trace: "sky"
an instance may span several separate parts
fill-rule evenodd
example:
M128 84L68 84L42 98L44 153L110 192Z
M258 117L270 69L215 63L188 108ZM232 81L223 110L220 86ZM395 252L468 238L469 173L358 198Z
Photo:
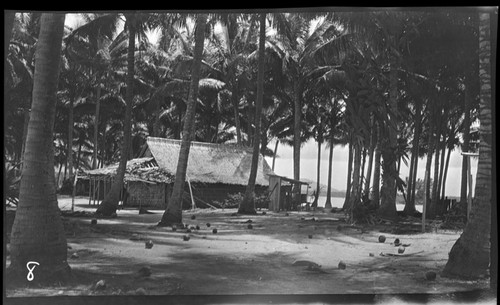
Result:
M345 190L347 183L348 151L348 147L343 147L338 146L334 148L334 156L332 170L332 188L339 190ZM301 179L316 181L317 169L317 143L310 139L301 149L301 164L300 173ZM460 186L462 157L458 148L451 153L446 185L445 196L460 197ZM275 166L275 174L293 178L293 148L282 144L279 144ZM326 145L323 145L321 153L320 176L320 183L326 185L328 177L328 165L329 151ZM418 165L417 178L424 179L426 158L420 158ZM478 158L472 158L471 166L471 170L473 178L473 190L475 186L475 180L477 169ZM400 177L404 180L408 176L409 168L402 163L401 168ZM270 167L272 165L272 157L265 157ZM268 146L274 148L274 143L270 143ZM434 169L434 161L431 168Z

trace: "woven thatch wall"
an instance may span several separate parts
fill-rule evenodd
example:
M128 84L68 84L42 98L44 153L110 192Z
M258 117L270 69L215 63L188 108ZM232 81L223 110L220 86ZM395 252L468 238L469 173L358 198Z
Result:
M237 185L219 184L204 184L192 183L193 193L195 197L200 199L208 203L213 204L215 200L221 203L228 198L228 195L233 194L239 193L244 194L247 186ZM258 195L264 192L269 188L261 186L255 186L255 193ZM186 191L190 191L186 187Z
M127 186L128 196L126 203L126 206L135 207L144 207L164 209L165 207L165 197L166 185L162 183L154 184L147 183L135 181L130 181Z

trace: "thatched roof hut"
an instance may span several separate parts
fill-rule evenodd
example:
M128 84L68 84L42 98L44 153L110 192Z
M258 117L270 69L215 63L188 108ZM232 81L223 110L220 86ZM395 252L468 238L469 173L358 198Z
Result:
M195 142L191 142L187 171L187 177L192 194L199 202L206 203L221 202L230 194L243 193L248 183L251 168L252 152L249 148L234 144L218 144ZM123 205L133 205L164 207L170 196L177 169L181 140L148 137L146 144L139 158L128 160L124 180L127 190ZM81 178L90 180L89 197L95 200L103 199L106 191L110 189L112 181L116 175L118 163L103 168L85 171ZM269 176L274 174L264 158L260 154L256 182L256 193L267 189L269 184Z

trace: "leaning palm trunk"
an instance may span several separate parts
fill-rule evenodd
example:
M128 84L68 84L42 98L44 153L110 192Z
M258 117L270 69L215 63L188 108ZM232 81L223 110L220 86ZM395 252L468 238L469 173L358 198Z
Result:
M204 13L197 16L196 26L194 54L190 87L184 122L182 138L177 167L176 176L172 193L169 202L160 222L158 226L170 226L182 223L182 206L184 190L184 186L186 177L191 142L194 135L195 115L200 75L201 61L202 57L206 22L207 17Z
M452 248L449 255L449 259L443 271L443 275L467 278L477 278L487 274L490 262L490 239L492 200L492 137L491 90L490 37L490 13L480 13L479 38L479 60L480 66L479 70L480 80L480 140L478 168L476 178L475 199L469 220L464 231ZM499 257L491 256L492 265L490 272L494 273L492 277L492 286L496 288L496 261Z
M33 90L33 101L31 117L28 129L22 176L20 187L20 196L11 235L11 260L10 271L15 275L26 277L26 263L34 260L40 264L34 274L34 280L62 280L61 276L69 275L70 269L67 261L67 243L58 205L56 193L54 165L53 129L55 117L56 95L58 83L62 40L64 26L65 14L55 14L42 14L41 21L41 28L37 45L35 70Z
M442 187L442 191L441 196L443 200L445 199L446 189L446 184L447 176L449 165L450 158L452 149L453 148L449 147L447 153L444 170L443 176Z
M257 175L258 166L260 154L261 121L262 111L263 89L264 81L265 32L266 13L260 13L260 24L259 47L258 67L257 90L255 117L255 130L253 144L253 148L251 168L249 178L244 197L238 209L238 213L245 214L256 214L255 205L255 183Z
M133 15L127 15L127 24L129 32L128 50L127 57L127 74L126 105L126 109L124 121L124 138L122 143L120 161L114 181L108 193L96 211L96 214L106 216L111 216L117 210L121 192L123 188L123 184L129 152L131 140L132 118L133 91L134 69L135 36L136 31L135 18Z

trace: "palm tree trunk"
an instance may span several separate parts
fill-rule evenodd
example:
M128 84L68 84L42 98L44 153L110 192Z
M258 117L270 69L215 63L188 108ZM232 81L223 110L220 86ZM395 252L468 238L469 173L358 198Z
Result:
M418 161L418 151L420 138L421 128L421 115L422 117L421 109L422 103L419 101L416 102L415 127L414 136L412 146L408 184L407 188L408 198L405 204L404 211L405 215L413 215L416 211L414 199L416 181L415 181L417 169Z
M364 172L365 168L366 158L367 152L366 148L363 147L362 150L362 159L361 168L361 172L359 180L359 190L360 194L357 195L361 198L361 194L363 189L363 183L365 180Z
M300 180L300 157L301 135L301 130L302 104L301 100L302 94L302 85L300 80L296 80L294 87L294 129L293 152L293 164L294 180ZM293 199L294 205L300 204L300 184L295 184L293 194L294 194Z
M101 89L100 84L98 84L96 96L96 103L94 123L94 142L93 158L92 169L96 169L97 167L98 146L98 128L99 124L100 108L100 101Z
M441 144L441 150L440 155L441 159L440 161L439 178L437 192L438 212L437 210L438 215L441 215L443 211L442 209L444 202L443 203L444 198L441 198L441 196L443 185L443 179L445 163L446 151L446 143L444 138ZM444 133L443 136L445 136Z
M449 259L443 271L444 276L468 278L477 278L486 274L490 264L490 240L492 201L492 126L491 103L492 96L491 81L491 69L490 58L491 54L490 39L490 13L479 13L480 22L479 29L479 60L480 90L480 138L479 159L476 180L475 199L470 218L462 234L453 246L449 254ZM498 257L496 252L491 251L491 266L492 280L496 286L496 269L492 270L497 264Z
M238 213L245 214L256 214L255 205L255 184L260 156L260 145L261 127L262 107L264 84L264 82L265 32L266 13L260 13L259 51L258 64L257 91L255 117L255 130L253 144L253 150L251 168L249 178L244 197L238 209Z
M6 61L8 54L8 50L10 45L10 41L12 36L12 30L15 17L15 11L4 11L4 16L5 20L4 27L4 67L8 66L7 65ZM6 221L4 221L3 246L3 270L5 275L6 262L7 244L7 226ZM6 215L7 212L6 207L6 193L4 190L3 195L3 215ZM8 188L6 176L6 172L4 167L3 174L3 185L5 191ZM6 82L4 82L4 103L8 100L7 93ZM6 157L4 153L4 165L5 166L6 162ZM4 286L3 293L5 295L5 284ZM21 164L21 171L22 169L22 162ZM23 142L23 148L24 146L24 140Z
M381 138L380 127L378 123L376 125L377 135L377 139L374 156L374 164L373 187L373 202L376 207L380 207L380 180L381 158Z
M67 154L67 159L69 170L69 178L71 179L73 176L73 145L74 113L74 95L75 94L71 93L69 104L68 123L68 142L67 147L68 145Z
M78 172L79 167L81 160L80 162L81 154L82 144L80 141L77 154L76 164L75 169L77 174Z
M349 200L348 212L350 210L351 220L353 220L358 216L353 213L356 206L360 205L360 196L359 198L360 190L359 192L360 186L360 180L361 158L361 148L360 143L356 142L353 144L354 156L353 175L351 192Z
M33 101L31 119L29 123L24 160L25 164L20 185L20 196L11 235L11 263L9 272L14 276L26 278L26 262L35 261L39 263L34 280L39 281L48 280L57 278L62 279L69 275L70 268L67 262L67 243L58 205L57 200L55 183L53 133L56 103L56 95L58 83L62 41L64 26L65 14L58 13L50 14L44 13L41 17L41 26L37 44L33 90Z
M317 208L318 204L318 200L320 192L320 179L321 159L321 148L322 140L320 139L318 139L318 144L317 163L317 169L316 188L316 195L314 200L311 206L313 208Z
M449 165L450 158L452 149L450 147L447 152L446 160L445 162L443 178L442 185L442 190L441 197L443 201L445 198L446 182Z
M374 154L376 139L376 133L375 124L373 120L372 121L372 127L370 133L371 133L369 150L368 155L369 156L367 172L366 176L366 180L364 192L364 196L368 199L370 198L370 193L371 179L373 166Z
M353 145L350 140L349 145L349 150L348 165L347 178L347 182L345 200L343 205L343 209L345 210L349 208L350 199L351 193L352 180L353 160Z
M462 152L469 152L470 132L470 118L471 106L473 98L472 93L470 76L466 75L465 80L465 94L464 103L465 101L464 110L464 120L463 143L461 148ZM468 178L468 163L469 159L463 156L462 161L461 189L460 198L460 202L464 203L467 202Z
M382 185L380 193L380 206L378 212L380 216L388 218L394 218L397 216L396 209L396 176L397 172L396 165L396 157L395 153L397 149L397 125L398 123L396 118L392 118L392 122L387 127L383 141L383 148L381 152L383 160ZM390 107L393 111L397 111L397 70L393 68L396 66L396 60L393 55L391 59L389 79L390 79L389 101Z
M239 115L239 108L238 97L236 87L234 85L231 97L233 108L235 124L236 132L237 144L241 146L241 131Z
M328 178L327 192L326 195L325 209L332 209L331 196L332 180L332 176L333 156L334 140L335 140L333 128L335 124L332 124L332 126L330 130L330 138L329 157Z
M275 167L275 161L277 154L278 147L279 141L280 140L276 139L275 147L273 156L272 167L272 171L274 171Z
M434 218L436 216L438 204L439 186L438 184L439 180L439 173L440 151L440 146L439 148L441 133L440 123L437 127L437 132L436 132L434 148L435 153L434 164L433 184L432 191L431 203L429 207L429 214L428 214L430 218Z
M126 109L124 121L124 130L123 132L124 138L122 143L120 161L117 169L117 173L114 179L114 181L109 191L101 203L96 211L96 214L106 216L110 216L116 212L122 191L127 161L129 154L131 140L132 122L132 110L134 91L133 93L134 70L135 37L136 33L136 22L134 14L127 14L126 19L126 23L129 33L129 37L127 53L127 76L126 81L127 85L126 92Z
M184 121L183 132L177 167L176 176L171 196L167 207L158 226L169 226L182 223L182 206L185 180L186 178L187 168L191 143L195 128L195 117L199 83L201 63L205 33L207 15L203 14L199 14L196 21L195 40L194 54L190 87L188 101Z
M434 148L433 145L434 141L433 140L433 135L434 129L431 116L430 118L429 116L429 130L428 143L427 158L424 177L425 184L424 186L425 190L424 191L425 195L424 202L426 214L425 216L430 216L430 212L428 208L427 204L430 200L430 174L433 155Z
M158 101L156 101L156 107L154 114L155 114L153 126L153 136L156 137L160 137L161 128L160 117L160 110L161 112L160 102Z
M24 108L23 111L24 122L23 127L23 136L22 140L21 157L21 161L22 163L20 168L21 172L23 167L24 161L24 156L26 141L28 129L28 126L30 118L30 114L31 110L28 108Z

